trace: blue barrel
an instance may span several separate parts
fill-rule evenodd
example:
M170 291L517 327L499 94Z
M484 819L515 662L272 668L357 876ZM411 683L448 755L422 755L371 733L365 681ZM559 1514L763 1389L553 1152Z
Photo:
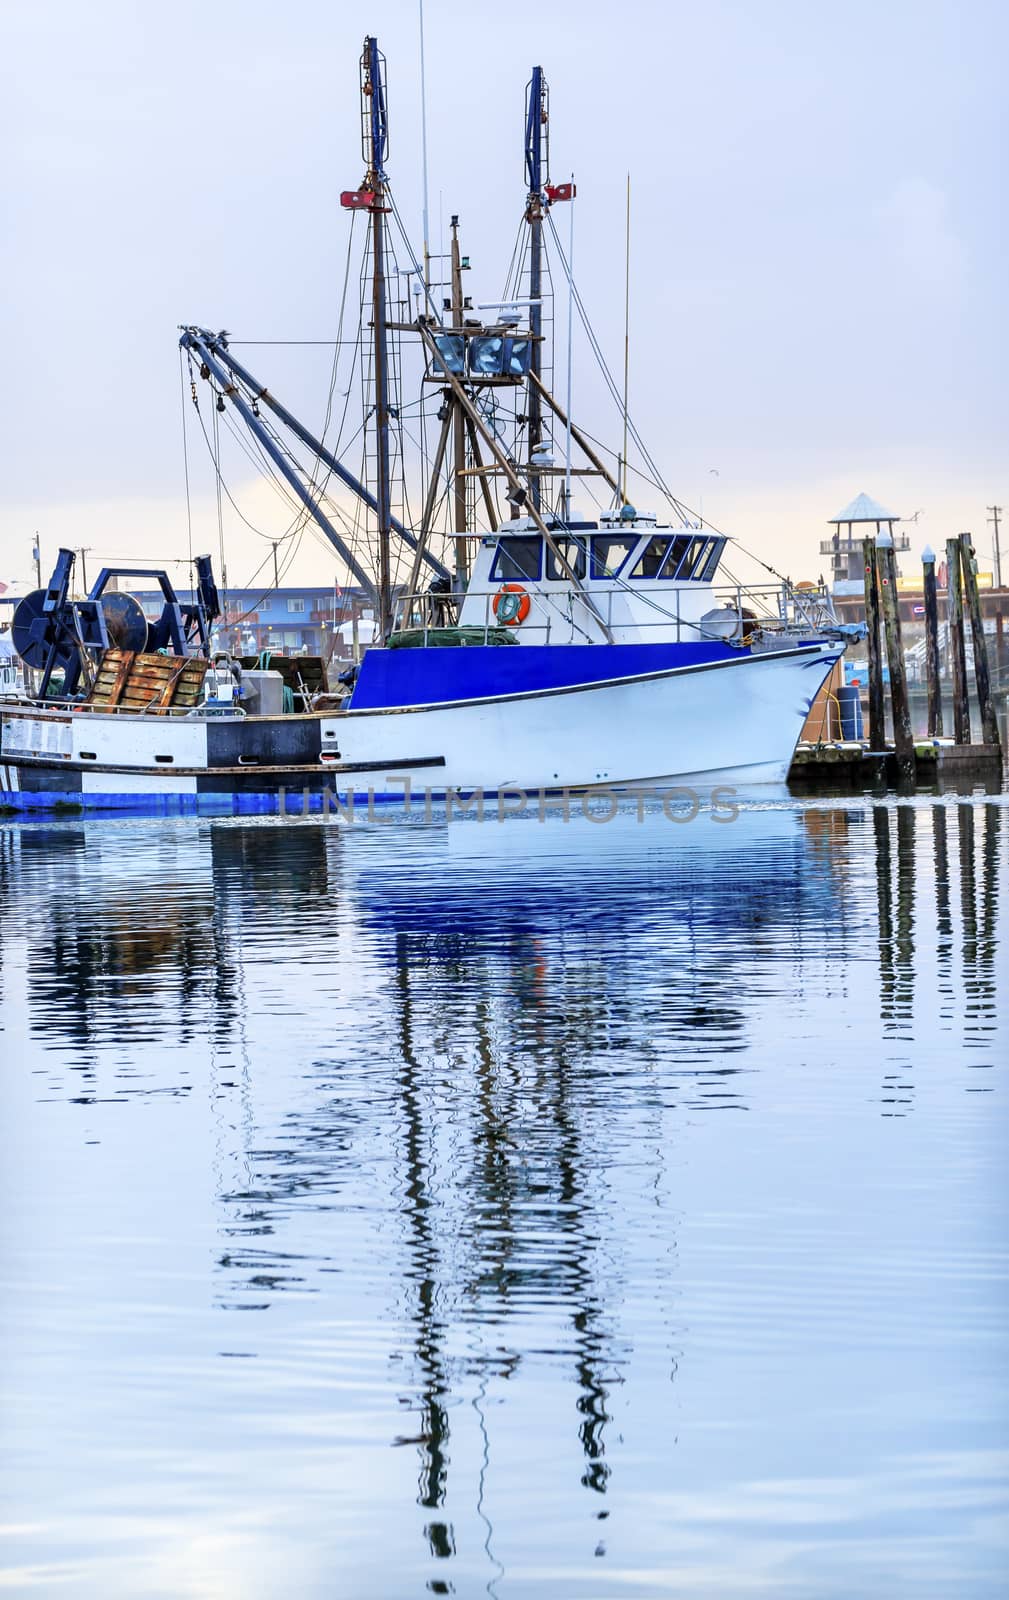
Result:
M842 740L854 742L863 740L863 719L859 688L853 685L838 688L837 693L840 715Z

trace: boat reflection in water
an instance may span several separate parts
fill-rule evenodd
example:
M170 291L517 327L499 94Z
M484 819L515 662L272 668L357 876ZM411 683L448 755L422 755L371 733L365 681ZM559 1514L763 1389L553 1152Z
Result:
M5 945L18 907L30 906L24 992L29 1034L46 1047L50 1082L88 1106L209 1092L215 1242L206 1284L221 1355L250 1357L235 1388L194 1375L196 1395L233 1434L232 1405L285 1415L254 1439L284 1480L315 1496L315 1513L290 1512L299 1530L318 1533L321 1458L303 1456L307 1427L355 1439L340 1495L366 1528L392 1594L423 1580L432 1592L589 1558L580 1593L601 1593L616 1508L628 1541L621 1563L670 1571L684 1525L711 1563L705 1512L648 1509L672 1485L686 1493L674 1452L682 1428L694 1441L698 1494L732 1478L722 1419L706 1413L706 1366L749 1368L765 1342L783 1342L800 1388L810 1331L793 1331L782 1308L747 1297L755 1263L779 1284L790 1209L765 1186L742 1201L735 1168L776 1137L787 1165L793 1141L829 1119L835 1141L914 1111L924 1029L944 1030L963 1089L987 1088L994 1072L997 881L1005 860L1004 806L995 802L748 808L731 825L622 812L613 822L259 823L133 830L115 824L4 832L0 871ZM341 1572L365 1573L363 1547L341 1521ZM821 1236L801 1236L801 1271L822 1274ZM842 1291L862 1305L864 1260L852 1255ZM751 1535L730 1520L717 1536L746 1553ZM703 1441L722 1438L718 1480ZM784 1132L771 1114L784 1094L791 1102ZM225 1490L218 1490L215 1518L231 1515ZM177 1201L208 1221L195 1194Z

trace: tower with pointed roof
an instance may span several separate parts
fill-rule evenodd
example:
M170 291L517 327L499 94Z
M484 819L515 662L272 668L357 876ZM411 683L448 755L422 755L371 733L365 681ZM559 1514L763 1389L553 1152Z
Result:
M906 533L894 531L894 524L901 522L901 518L862 492L829 521L835 531L831 538L821 542L820 553L831 557L832 566L831 587L834 595L862 594L864 582L862 542L865 537L877 537L886 529L892 537L895 553L910 549L910 539Z

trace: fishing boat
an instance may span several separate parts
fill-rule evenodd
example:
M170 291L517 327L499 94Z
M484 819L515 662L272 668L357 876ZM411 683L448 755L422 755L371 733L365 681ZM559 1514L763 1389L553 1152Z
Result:
M414 252L402 227L387 173L388 128L384 58L370 36L360 59L364 179L340 198L352 222L364 217L367 271L359 341L365 465L359 476L239 360L230 335L189 324L179 337L195 407L206 384L214 409L248 430L273 476L332 545L340 566L373 598L379 629L337 695L327 685L295 709L269 706L270 677L214 653L219 602L208 558L201 558L190 604L180 602L160 572L164 612L141 628L109 581L138 574L107 569L84 601L71 599L72 551L62 551L50 586L23 601L12 630L36 679L33 692L0 706L0 804L21 808L63 804L233 811L272 809L294 790L308 808L351 793L393 801L421 788L431 797L760 784L785 778L809 706L846 644L825 592L795 591L785 582L745 587L725 573L726 537L671 494L630 418L625 385L620 412L625 446L613 465L572 418L570 349L576 307L612 392L614 384L588 320L552 212L575 201L575 184L550 181L548 88L537 66L526 91L524 208L521 235L502 299L476 307L465 293L459 222L453 217L448 253ZM418 358L421 397L415 417L435 440L419 456L423 508L417 520L407 514L410 459L402 375L407 345ZM552 385L553 276L567 285L569 391L562 405ZM631 495L628 435L641 455L643 487L664 502L662 512L640 509ZM367 521L363 537L350 538L332 499L334 485L353 497ZM597 500L591 516L574 511L574 485Z

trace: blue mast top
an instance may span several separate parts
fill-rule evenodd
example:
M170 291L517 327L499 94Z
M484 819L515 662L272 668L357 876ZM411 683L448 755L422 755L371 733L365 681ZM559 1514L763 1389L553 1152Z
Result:
M387 110L385 100L385 90L381 69L381 58L376 37L369 37L366 42L367 80L369 87L370 109L370 129L366 140L365 157L375 178L380 181L385 181L387 176L384 167L388 141Z
M526 125L526 167L529 183L530 199L542 193L542 158L543 94L544 84L542 67L537 66L532 69L532 76L529 88Z
M530 371L534 380L542 380L542 231L545 140L544 129L547 125L547 88L542 67L536 66L532 71L527 98L525 163L529 186L526 215L531 230L529 291L530 299L530 328L533 336L530 359ZM529 386L528 423L528 444L531 457L543 439L542 408L539 390L535 382ZM529 476L531 504L538 510L541 503L541 485L539 472L531 472Z

